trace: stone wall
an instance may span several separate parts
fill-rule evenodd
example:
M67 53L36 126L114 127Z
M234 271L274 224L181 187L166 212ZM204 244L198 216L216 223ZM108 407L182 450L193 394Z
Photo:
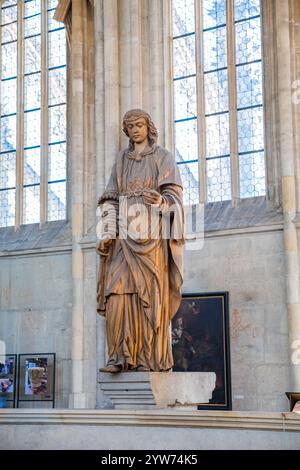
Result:
M190 449L215 450L219 449L252 450L293 450L300 449L300 416L296 413L272 413L201 411L165 410L143 410L139 411L109 410L32 410L3 410L1 418L0 437L0 449L10 450L25 449L43 450L47 449L66 450L84 449L89 450L133 450L138 449L149 450L186 450Z
M185 258L185 270L184 293L201 292L229 291L230 333L233 410L266 410L271 411L288 410L288 402L285 393L289 388L288 326L285 299L284 259L283 252L282 231L264 232L217 236L208 236L201 251L196 254L192 251L187 251Z
M5 342L6 352L10 354L45 353L56 352L56 407L68 407L69 394L71 385L71 343L72 329L71 318L72 298L71 255L67 247L60 246L60 251L52 251L50 246L32 249L30 254L24 250L17 250L17 243L15 243L15 251L7 252L1 251L0 284L1 288L0 307L1 312L0 331L0 340ZM23 232L28 231L38 233L38 225L27 227ZM31 249L34 245L34 239L31 239ZM21 243L19 233L19 249ZM9 242L5 245L8 249Z

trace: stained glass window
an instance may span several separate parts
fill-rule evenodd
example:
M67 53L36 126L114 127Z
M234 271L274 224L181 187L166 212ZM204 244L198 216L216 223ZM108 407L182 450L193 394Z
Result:
M64 25L53 18L58 0L6 0L1 3L0 16L0 27L1 45L0 51L1 105L0 142L0 227L57 220L66 218L66 41Z
M175 139L175 152L184 185L184 197L186 205L200 202L211 202L265 195L264 125L262 83L261 17L259 0L173 0L173 75L174 97Z

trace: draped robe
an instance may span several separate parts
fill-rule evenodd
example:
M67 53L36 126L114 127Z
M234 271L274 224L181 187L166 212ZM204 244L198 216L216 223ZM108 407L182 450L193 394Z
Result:
M169 370L173 364L173 360L170 339L170 321L176 313L181 301L183 238L183 219L182 186L180 175L173 155L165 149L155 144L147 147L139 154L132 149L128 148L119 154L106 189L98 201L99 206L110 203L116 210L120 225L117 235L111 244L108 256L100 259L105 265L99 268L97 295L97 312L106 317L106 329L108 348L108 365L116 365L125 370L141 367L156 371ZM128 226L130 211L143 202L143 193L144 189L154 189L162 195L163 201L160 211L158 227L155 238L149 232L139 239L129 232L125 238L120 227ZM139 231L145 219L149 220L151 206L148 205L139 220L143 222L135 228ZM166 238L162 228L163 220L170 221L164 226L169 228L171 238ZM127 212L123 210L123 204L127 205Z

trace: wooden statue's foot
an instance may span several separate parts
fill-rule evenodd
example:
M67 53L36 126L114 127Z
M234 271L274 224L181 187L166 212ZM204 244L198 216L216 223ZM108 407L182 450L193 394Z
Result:
M118 365L114 365L110 364L112 365L108 365L102 368L100 368L100 372L105 372L114 373L121 372L122 368L122 367Z
M139 372L150 372L150 369L141 365L139 366L137 366L136 371Z

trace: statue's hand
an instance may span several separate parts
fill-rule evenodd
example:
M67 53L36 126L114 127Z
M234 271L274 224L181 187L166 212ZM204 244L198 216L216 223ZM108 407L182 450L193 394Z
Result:
M97 244L96 249L96 250L100 255L104 255L108 254L110 245L112 244L112 240L111 238L108 238L100 240Z
M153 189L144 189L143 191L143 195L145 203L148 204L154 205L159 207L161 204L163 200L163 199L160 193Z

